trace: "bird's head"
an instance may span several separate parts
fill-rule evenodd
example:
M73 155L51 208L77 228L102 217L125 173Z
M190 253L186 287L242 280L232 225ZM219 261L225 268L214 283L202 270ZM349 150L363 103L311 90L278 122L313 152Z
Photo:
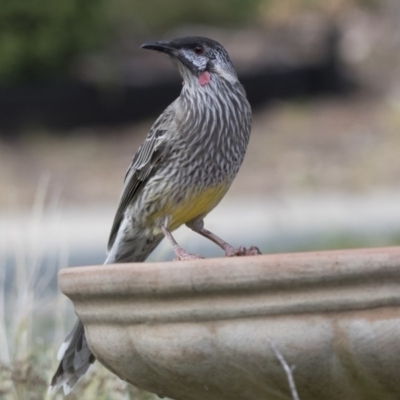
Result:
M204 37L184 37L166 41L161 41L149 42L142 45L141 48L159 51L168 54L177 66L180 73L185 83L198 83L202 86L206 86L214 79L222 78L229 82L233 83L237 82L237 75L232 63L227 52L222 45L215 41Z

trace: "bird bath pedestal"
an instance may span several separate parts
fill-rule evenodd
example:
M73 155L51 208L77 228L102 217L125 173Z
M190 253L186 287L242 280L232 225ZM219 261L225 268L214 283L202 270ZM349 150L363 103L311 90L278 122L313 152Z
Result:
M400 247L389 248L272 255L156 263L124 264L63 269L58 277L61 289L73 302L78 316L83 322L89 345L96 358L119 377L151 392L178 400L278 400L291 398L287 377L271 346L275 346L290 366L294 365L293 377L301 400L394 400L400 398Z

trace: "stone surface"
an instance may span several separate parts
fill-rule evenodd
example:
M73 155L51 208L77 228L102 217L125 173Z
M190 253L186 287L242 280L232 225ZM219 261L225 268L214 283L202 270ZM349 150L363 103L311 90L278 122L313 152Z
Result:
M178 400L269 400L290 399L287 378L268 341L272 340L289 364L296 366L293 375L302 400L387 400L400 398L400 357L399 344L400 322L400 247L328 252L285 254L158 263L126 264L63 269L59 276L60 289L73 301L78 315L83 321L91 350L104 365L123 379L152 392Z

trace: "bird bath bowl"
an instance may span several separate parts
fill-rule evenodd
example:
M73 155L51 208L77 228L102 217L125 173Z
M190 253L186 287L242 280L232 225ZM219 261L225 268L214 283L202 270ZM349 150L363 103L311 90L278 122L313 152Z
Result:
M176 262L125 264L62 269L59 276L60 289L73 301L78 316L83 321L90 349L99 361L121 378L151 392L178 400L278 400L291 398L287 376L272 347L271 342L290 366L294 365L293 377L301 400L394 400L400 397L400 247L388 248L271 255Z

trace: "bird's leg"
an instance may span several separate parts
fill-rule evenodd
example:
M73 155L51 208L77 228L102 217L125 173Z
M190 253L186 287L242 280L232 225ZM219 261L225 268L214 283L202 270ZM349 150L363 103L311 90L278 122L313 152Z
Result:
M197 233L201 235L210 240L220 247L225 251L225 256L229 257L236 256L253 255L257 255L261 254L260 250L257 247L253 246L247 249L243 245L236 249L213 233L204 228L204 224L203 220L196 220L186 224L190 228Z
M179 245L174 238L172 234L164 224L163 226L161 226L162 231L167 240L169 241L172 246L176 256L175 260L186 260L200 259L204 258L187 252L187 251L180 246Z

